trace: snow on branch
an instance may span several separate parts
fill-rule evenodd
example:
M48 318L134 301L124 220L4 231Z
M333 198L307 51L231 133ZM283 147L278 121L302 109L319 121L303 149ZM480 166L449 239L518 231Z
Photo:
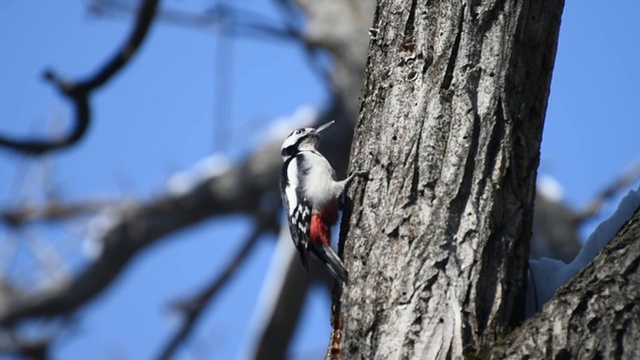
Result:
M640 197L637 191L632 191L622 202L616 214L599 226L590 239L597 243L602 241L607 242L615 235L611 243L602 250L595 259L582 269L565 285L559 288L555 295L544 307L541 312L531 317L509 335L493 345L486 357L500 359L543 358L547 359L626 358L637 358L640 353L638 338L640 334L638 323L640 316L640 273L638 269L640 262L640 221ZM577 262L586 261L586 257Z
M583 268L593 260L596 256L616 235L625 223L629 221L640 206L640 188L635 191L631 190L621 202L614 214L607 220L600 224L588 239L585 245L575 259L569 265L557 259L544 258L530 261L530 268L527 293L527 317L531 316L553 297L557 289L566 283Z

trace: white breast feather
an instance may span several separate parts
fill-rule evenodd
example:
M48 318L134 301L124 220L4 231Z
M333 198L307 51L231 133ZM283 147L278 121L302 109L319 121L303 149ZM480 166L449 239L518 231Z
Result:
M306 166L308 168L308 172L303 180L305 196L314 204L314 210L319 210L319 208L336 197L335 190L334 172L327 160L323 157L312 152L304 153Z
M285 190L286 196L288 200L288 212L290 216L297 205L296 198L296 189L298 186L298 168L296 160L294 158L289 164L287 168L287 177L289 182L289 186Z

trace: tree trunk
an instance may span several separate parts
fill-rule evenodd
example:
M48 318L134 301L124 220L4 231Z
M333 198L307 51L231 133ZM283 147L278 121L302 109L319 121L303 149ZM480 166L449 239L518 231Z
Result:
M352 150L351 171L369 170L369 181L357 183L350 192L353 203L344 255L351 281L340 299L344 318L342 344L333 344L333 354L340 352L345 359L399 359L458 358L484 344L491 343L522 320L524 312L524 288L540 142L556 48L563 1L405 1L380 1L374 19L359 120Z

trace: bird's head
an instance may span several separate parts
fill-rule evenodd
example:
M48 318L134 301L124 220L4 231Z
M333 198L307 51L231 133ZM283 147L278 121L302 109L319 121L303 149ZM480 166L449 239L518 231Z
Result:
M320 134L335 122L331 121L317 128L300 128L293 131L285 140L281 148L281 154L284 159L286 159L296 154L302 150L310 150L315 149L320 139Z

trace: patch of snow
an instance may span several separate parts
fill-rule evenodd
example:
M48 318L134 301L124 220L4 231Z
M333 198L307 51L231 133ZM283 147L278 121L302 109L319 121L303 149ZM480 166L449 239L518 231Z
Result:
M93 260L99 257L103 250L104 246L103 240L106 233L107 233L120 222L121 218L119 211L117 207L107 207L88 220L87 229L87 233L82 244L82 251L88 258Z
M554 202L559 202L563 200L564 196L564 190L561 184L553 177L549 175L543 174L538 177L537 182L537 190L541 195L550 200Z
M527 318L542 309L543 305L551 299L559 287L567 283L578 271L591 262L596 256L615 236L620 229L633 215L640 206L640 188L635 191L631 190L623 199L615 212L610 218L599 225L589 238L580 252L569 265L559 260L544 258L529 261L530 268L528 279L526 310Z
M277 141L283 141L294 129L309 127L313 126L318 119L320 114L319 110L315 107L307 105L298 108L289 116L279 118L270 123L269 127L266 132L266 142Z
M190 169L179 171L169 176L166 186L167 192L171 195L178 196L183 195L192 190L195 186L204 181L221 175L231 168L231 163L226 155L219 153L215 153L199 161Z

